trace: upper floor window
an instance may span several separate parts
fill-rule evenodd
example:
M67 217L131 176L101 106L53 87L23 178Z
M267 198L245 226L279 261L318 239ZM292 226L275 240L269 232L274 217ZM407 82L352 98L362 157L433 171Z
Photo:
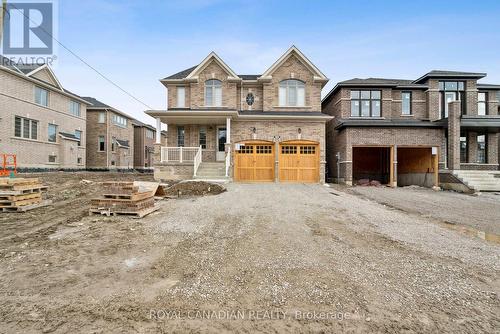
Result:
M99 112L98 117L98 123L105 123L106 116L105 112Z
M70 101L70 112L71 114L76 116L80 116L80 103L79 103L75 101Z
M367 91L351 90L351 117L381 117L381 91Z
M212 80L207 80L205 83L205 105L208 106L218 107L222 106L222 82L218 80L214 79L210 79Z
M462 111L465 115L465 108L464 89L465 83L460 81L439 81L439 88L440 92L439 97L439 111L442 118L448 118L448 106L450 102L457 101L461 101L461 105Z
M38 131L38 121L21 117L15 116L15 126L14 136L16 137L36 140L37 139L38 139L37 135Z
M115 114L113 114L113 123L119 126L123 127L127 127L127 119L125 117Z
M185 145L185 131L184 126L177 126L177 146L180 147L184 147Z
M484 92L479 92L478 95L478 115L485 116L487 113L487 94Z
M412 96L411 92L402 92L402 114L405 115L411 115L411 102Z
M289 80L285 80L280 82L279 87L279 106L295 106L300 107L305 105L305 87L304 83L298 80L291 79Z
M35 103L44 106L48 107L48 95L49 95L48 91L44 89L37 86L35 88Z
M185 87L180 86L178 87L177 88L177 107L180 108L184 108L185 106Z

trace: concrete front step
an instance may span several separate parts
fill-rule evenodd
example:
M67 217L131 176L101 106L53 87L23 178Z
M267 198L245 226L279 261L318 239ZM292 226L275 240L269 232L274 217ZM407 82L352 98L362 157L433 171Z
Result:
M500 191L500 177L499 179L500 172L494 171L477 171L479 170L471 171L461 171L454 171L453 174L461 180L465 184L476 191Z

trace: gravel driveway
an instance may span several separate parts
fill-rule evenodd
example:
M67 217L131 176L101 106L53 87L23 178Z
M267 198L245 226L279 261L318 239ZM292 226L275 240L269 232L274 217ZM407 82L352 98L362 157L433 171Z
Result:
M216 196L171 200L163 202L161 211L139 221L111 218L85 218L75 226L57 227L44 243L32 244L22 260L11 257L2 260L0 325L5 331L21 330L28 332L43 329L49 332L85 331L108 332L210 332L214 333L247 332L349 332L492 333L500 328L500 248L496 245L443 228L425 218L389 208L373 201L318 185L287 184L228 184L228 191ZM41 324L28 317L32 313L40 314ZM15 243L7 246L7 252L19 245ZM48 269L43 267L43 262L54 263Z

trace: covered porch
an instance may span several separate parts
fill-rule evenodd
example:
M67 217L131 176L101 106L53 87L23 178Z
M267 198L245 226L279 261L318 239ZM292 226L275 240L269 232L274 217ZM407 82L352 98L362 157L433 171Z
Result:
M224 179L230 177L231 155L231 120L237 116L237 111L204 110L200 111L187 110L185 111L148 111L147 113L156 118L156 138L154 158L155 178L164 180L173 179L191 179L195 178ZM167 128L167 142L162 145L160 136L163 122Z

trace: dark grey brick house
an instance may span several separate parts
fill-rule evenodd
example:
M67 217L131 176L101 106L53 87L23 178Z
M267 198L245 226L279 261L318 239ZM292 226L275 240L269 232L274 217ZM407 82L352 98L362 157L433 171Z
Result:
M322 112L335 117L327 125L326 133L327 153L327 178L349 184L355 183L362 179L376 180L392 186L414 184L430 186L445 182L468 179L471 184L477 183L477 187L492 191L490 181L479 180L474 171L493 178L495 173L498 169L500 118L499 114L500 85L478 83L486 74L480 73L445 71L432 71L415 80L385 79L379 78L355 79L339 82L322 100Z

